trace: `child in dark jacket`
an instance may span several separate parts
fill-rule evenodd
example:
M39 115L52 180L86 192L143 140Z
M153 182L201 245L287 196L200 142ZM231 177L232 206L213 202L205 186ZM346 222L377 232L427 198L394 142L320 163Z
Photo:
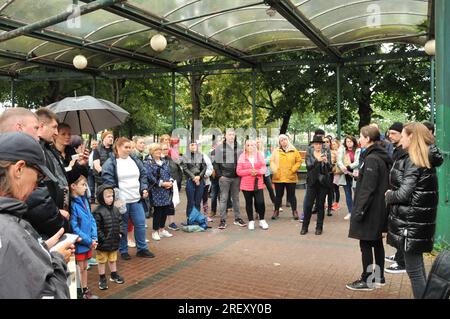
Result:
M105 273L106 269L106 262L108 262L111 273L110 281L120 284L124 284L124 280L117 272L117 267L116 263L117 259L117 254L121 237L121 226L122 218L118 208L114 206L114 199L115 199L113 187L108 185L101 185L97 191L97 200L99 205L93 213L97 226L98 242L96 259L98 263L99 281L99 289L103 290L108 289Z
M70 223L74 234L78 235L81 240L76 243L75 257L80 273L81 291L79 291L79 295L84 299L98 299L98 297L92 294L87 285L87 271L88 261L92 256L92 250L96 248L97 244L97 230L96 223L91 213L90 205L86 197L87 183L87 170L75 167L67 173L68 182L70 189L71 200L70 211L71 209Z

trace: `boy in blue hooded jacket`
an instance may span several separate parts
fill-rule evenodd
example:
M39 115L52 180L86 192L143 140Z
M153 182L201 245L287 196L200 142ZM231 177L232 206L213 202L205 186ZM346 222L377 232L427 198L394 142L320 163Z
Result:
M88 261L92 256L92 250L96 248L97 244L97 228L95 220L92 214L91 215L90 205L86 197L88 171L81 168L74 167L71 171L67 172L67 176L70 189L71 201L71 212L70 223L74 234L78 235L82 239L76 245L75 258L80 271L81 294L83 299L98 299L98 297L92 294L87 285L87 269Z

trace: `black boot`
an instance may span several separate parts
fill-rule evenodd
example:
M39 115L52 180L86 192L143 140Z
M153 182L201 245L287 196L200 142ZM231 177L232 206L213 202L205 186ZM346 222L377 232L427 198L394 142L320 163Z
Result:
M306 227L302 227L301 232L300 230L300 235L306 235L308 233L308 229Z

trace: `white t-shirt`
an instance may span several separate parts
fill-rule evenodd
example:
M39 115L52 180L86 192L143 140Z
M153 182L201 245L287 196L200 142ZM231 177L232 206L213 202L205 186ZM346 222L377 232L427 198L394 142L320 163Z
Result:
M249 157L248 158L249 162L251 163L252 167L254 167L255 159L255 157L253 156Z
M139 168L131 157L129 157L126 159L117 158L117 171L119 187L121 196L123 200L127 203L134 203L139 201L141 197L140 194L140 184L139 180L140 174Z

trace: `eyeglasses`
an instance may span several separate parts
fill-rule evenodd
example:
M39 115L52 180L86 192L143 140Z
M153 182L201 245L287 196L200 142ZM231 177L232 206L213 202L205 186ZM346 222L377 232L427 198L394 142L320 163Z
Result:
M25 162L26 167L33 169L37 172L38 177L37 179L37 183L41 183L46 177L37 166L26 162L26 164Z

